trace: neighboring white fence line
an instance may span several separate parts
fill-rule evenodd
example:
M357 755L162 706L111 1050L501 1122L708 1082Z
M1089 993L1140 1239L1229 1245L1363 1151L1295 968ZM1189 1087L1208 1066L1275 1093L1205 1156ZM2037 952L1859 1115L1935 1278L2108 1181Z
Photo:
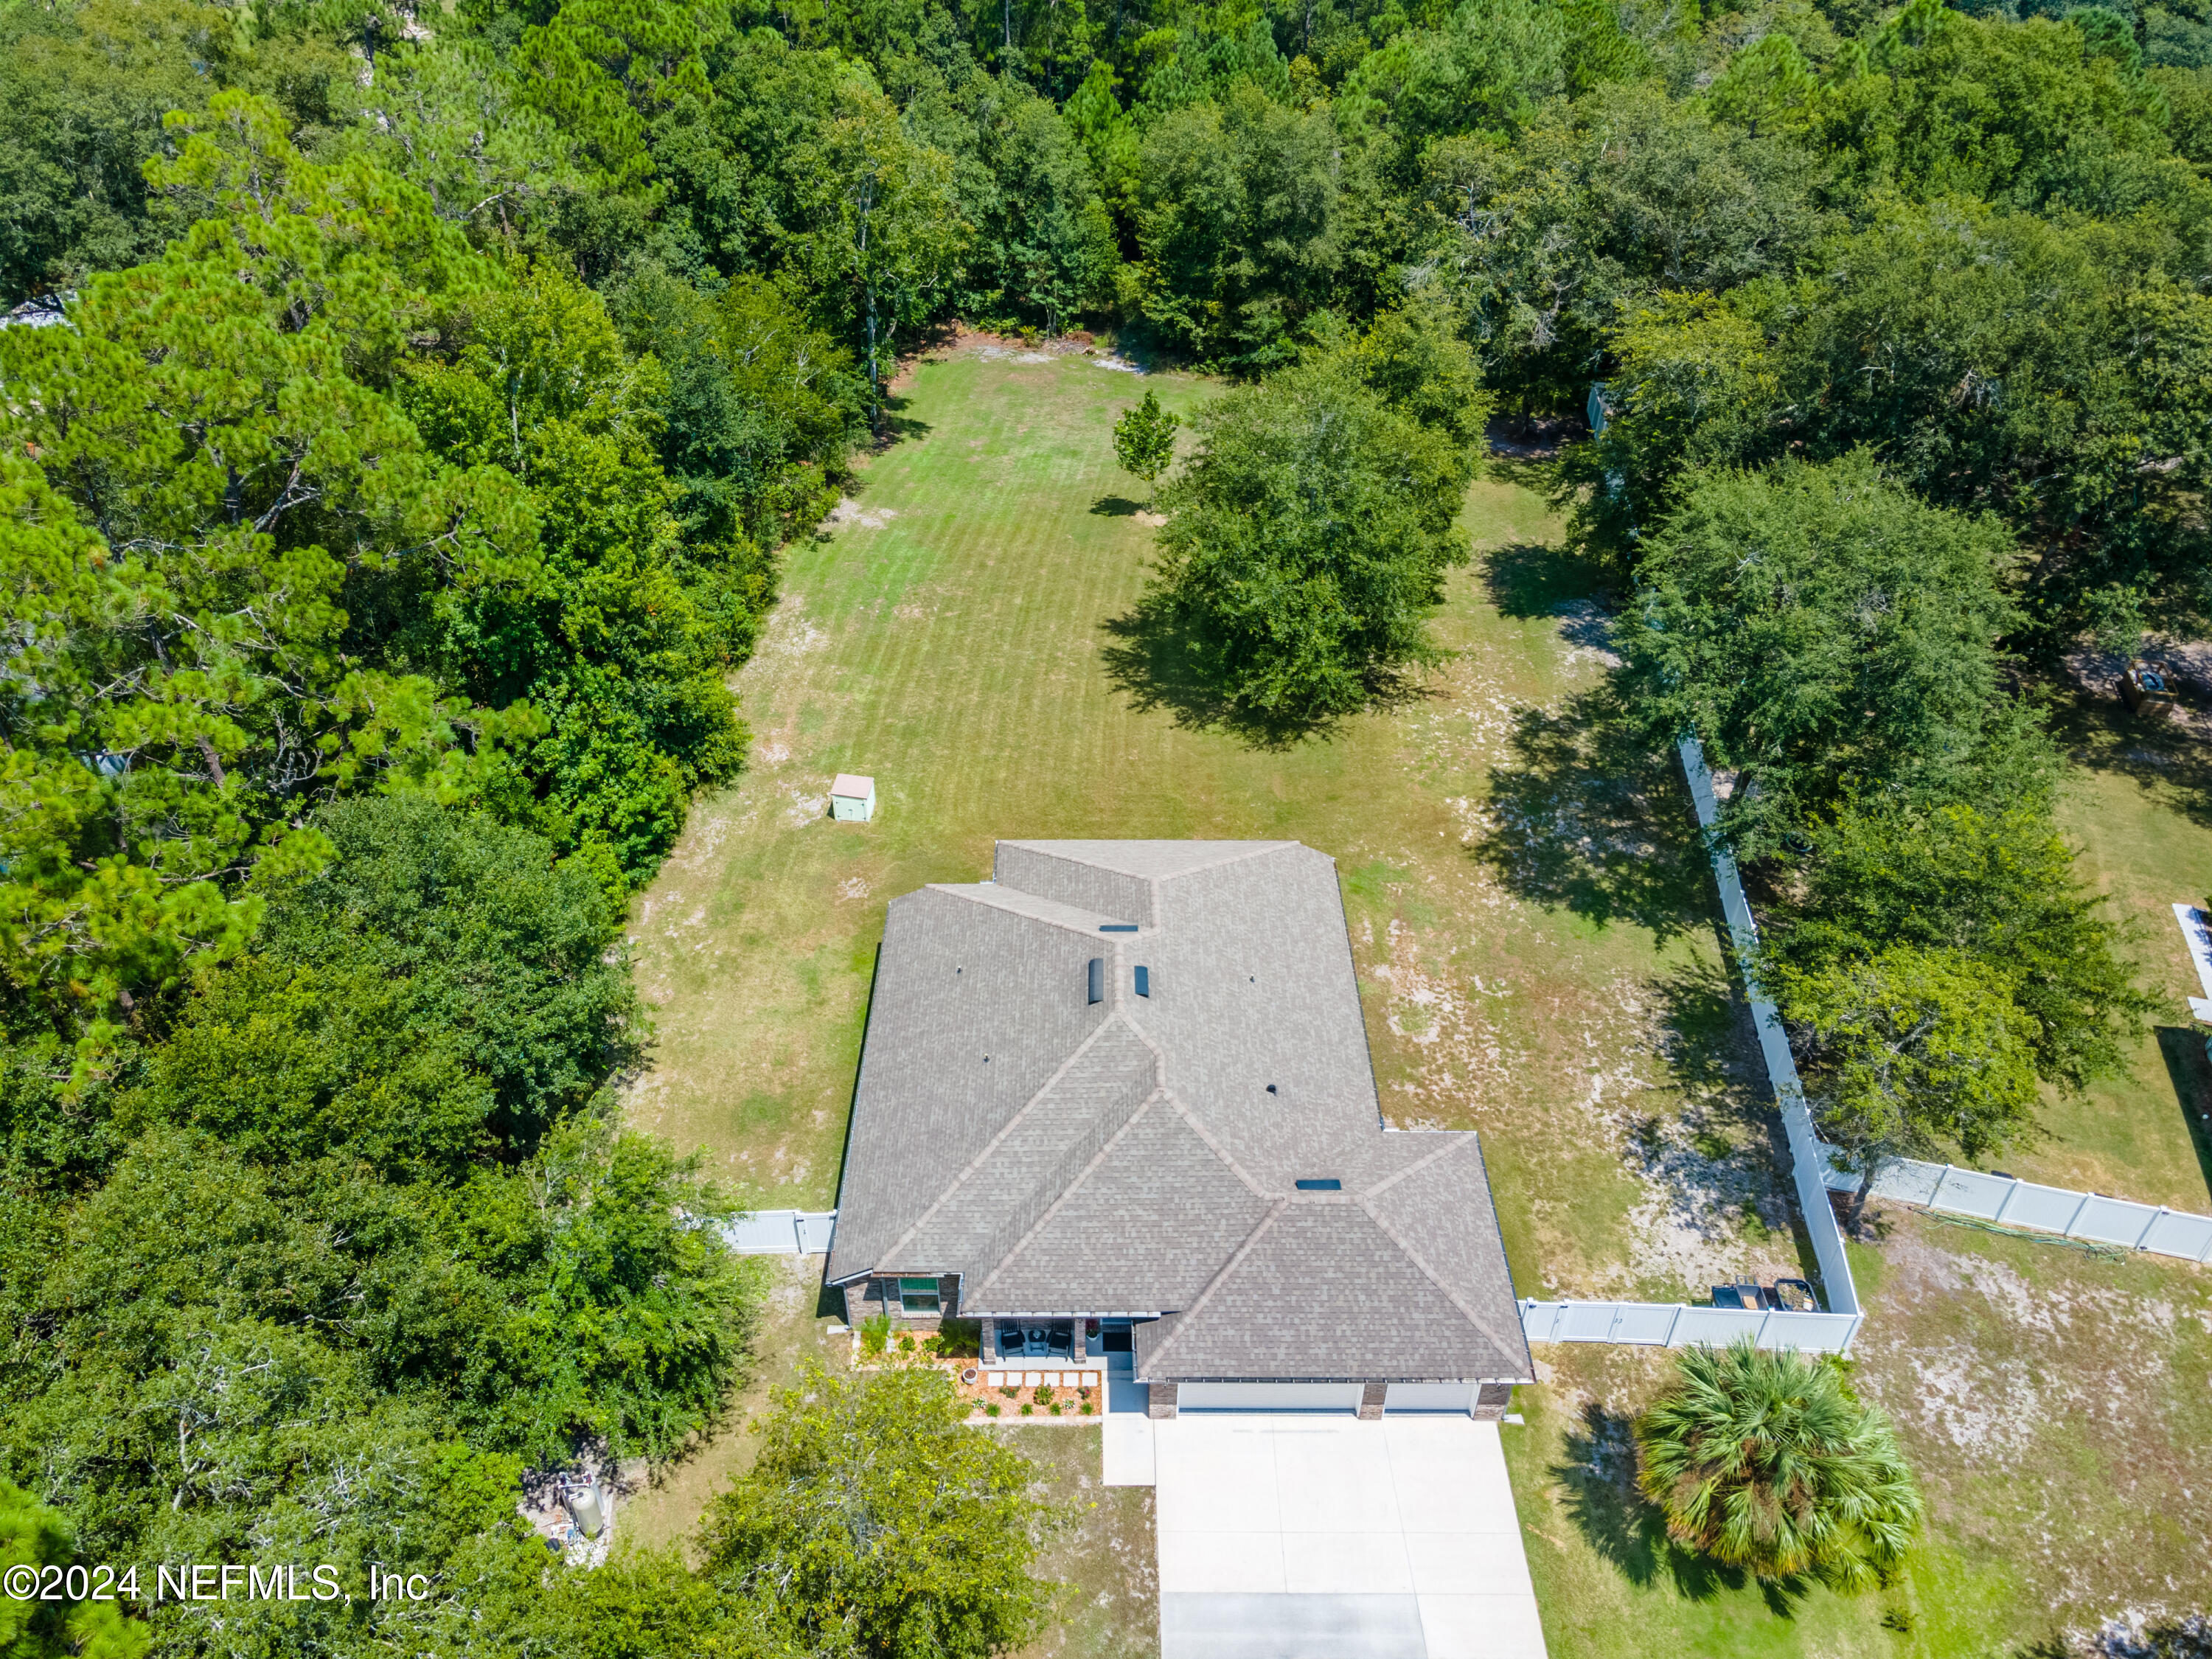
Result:
M1878 1166L1872 1192L1929 1209L2204 1263L2212 1263L2212 1217L2112 1197L2045 1186L2008 1176L1917 1160L1892 1158ZM1859 1176L1832 1164L1841 1154L1825 1147L1832 1160L1826 1182L1835 1191L1856 1191Z
M1819 1264L1828 1311L1759 1310L1663 1304L1522 1301L1523 1331L1529 1341L1604 1342L1651 1346L1723 1345L1748 1337L1755 1346L1845 1353L1863 1320L1863 1311L1828 1194L1829 1152L1818 1140L1778 1010L1748 972L1757 956L1757 928L1731 854L1716 840L1711 855L1723 915L1741 964L1760 1048L1784 1125L1801 1212ZM1717 802L1699 740L1692 734L1680 740L1679 751L1701 829L1711 832L1718 819Z
M1757 957L1758 931L1730 853L1716 842L1711 854L1723 912L1740 963L1745 967L1748 998L1762 1052L1780 1109L1789 1144L1800 1207L1820 1267L1831 1316L1849 1316L1855 1332L1861 1309L1838 1224L1827 1197L1828 1156L1815 1133L1778 1009L1751 977L1747 967ZM1679 750L1701 828L1710 832L1717 820L1717 804L1699 740L1692 734L1680 740Z
M1855 1314L1744 1310L1686 1304L1522 1299L1519 1304L1525 1336L1531 1341L1591 1342L1674 1347L1705 1344L1722 1346L1747 1337L1754 1346L1840 1353L1847 1352L1863 1316Z
M814 1255L826 1253L830 1248L836 1212L811 1212L792 1210L763 1210L744 1214L724 1224L723 1236L734 1251L747 1254Z

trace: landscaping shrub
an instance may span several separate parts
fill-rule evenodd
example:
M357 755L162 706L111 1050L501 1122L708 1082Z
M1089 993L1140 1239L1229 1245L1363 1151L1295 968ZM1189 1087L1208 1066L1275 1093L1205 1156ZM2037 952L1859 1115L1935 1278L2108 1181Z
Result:
M1846 1593L1874 1587L1898 1565L1923 1517L1923 1504L1885 1413L1853 1395L1840 1360L1759 1349L1741 1341L1726 1349L1694 1348L1682 1353L1673 1385L1636 1424L1640 1489L1665 1514L1669 1534L1678 1544L1768 1580L1807 1574Z

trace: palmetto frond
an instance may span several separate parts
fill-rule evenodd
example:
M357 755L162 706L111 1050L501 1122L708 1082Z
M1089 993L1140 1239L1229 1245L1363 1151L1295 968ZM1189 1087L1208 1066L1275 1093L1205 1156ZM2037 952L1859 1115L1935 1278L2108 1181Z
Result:
M1685 1547L1768 1578L1809 1573L1845 1590L1870 1587L1902 1557L1923 1517L1923 1504L1885 1413L1854 1395L1838 1362L1739 1345L1727 1349L1693 1349L1683 1354L1676 1382L1638 1422L1641 1490L1665 1513L1670 1535Z

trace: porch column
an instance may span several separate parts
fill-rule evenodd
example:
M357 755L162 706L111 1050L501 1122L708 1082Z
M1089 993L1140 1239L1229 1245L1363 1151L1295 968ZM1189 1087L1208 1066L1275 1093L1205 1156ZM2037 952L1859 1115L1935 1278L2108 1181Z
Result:
M1149 1418L1156 1419L1171 1419L1176 1417L1178 1385L1174 1382L1156 1382L1149 1385L1147 1413Z
M1484 1382L1478 1385L1470 1408L1470 1415L1478 1420L1501 1421L1510 1401L1513 1385L1509 1382Z
M1382 1382L1368 1382L1364 1384L1362 1400L1358 1411L1358 1417L1362 1420L1379 1420L1383 1417L1387 1396L1387 1383Z

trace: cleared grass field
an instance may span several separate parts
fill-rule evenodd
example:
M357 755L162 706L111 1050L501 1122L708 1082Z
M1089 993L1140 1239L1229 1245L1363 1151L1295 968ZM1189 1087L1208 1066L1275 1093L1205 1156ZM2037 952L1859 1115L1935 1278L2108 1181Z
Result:
M678 852L635 908L632 939L661 1038L628 1109L765 1204L832 1204L884 903L925 882L981 878L997 836L1295 837L1337 858L1378 1078L1393 1121L1480 1129L1520 1291L1695 1300L1713 1280L1806 1266L1781 1181L1778 1127L1716 939L1709 878L1677 779L1622 769L1589 697L1608 659L1593 584L1561 556L1540 495L1506 471L1474 486L1466 511L1478 558L1454 578L1435 636L1460 653L1412 706L1279 749L1222 729L1166 641L1129 630L1151 543L1139 485L1113 467L1109 428L1139 386L1077 356L1032 362L969 348L918 367L906 389L905 437L873 461L830 534L789 550L781 607L738 686L755 733L752 769L734 789L701 804ZM2212 1275L1993 1239L1900 1215L1890 1240L1864 1250L1862 1383L1897 1413L1937 1516L1928 1546L1887 1596L1769 1595L1674 1563L1624 1495L1621 1430L1664 1363L1635 1351L1559 1348L1507 1443L1553 1655L2006 1655L2122 1607L2205 1601L2212 1539L2203 1468L2212 1467ZM2189 897L2212 889L2212 836L2129 772L2089 772L2072 806L2100 877L2138 908L2191 870ZM2105 1189L2180 1203L2192 1146L2169 1080L2154 1071L2053 1116L2066 1135L2037 1156L2104 1158ZM1142 1653L1141 1576L1077 1549L1067 1623L1041 1652ZM734 1424L657 1494L653 1524L667 1537L745 1451ZM876 822L829 822L827 787L840 770L876 777ZM1067 1487L1093 1433L1066 1431L1049 1444L1049 1478ZM1144 383L1185 412L1210 392L1204 382L1161 374ZM1119 1492L1097 1524L1133 1537L1142 1520Z

